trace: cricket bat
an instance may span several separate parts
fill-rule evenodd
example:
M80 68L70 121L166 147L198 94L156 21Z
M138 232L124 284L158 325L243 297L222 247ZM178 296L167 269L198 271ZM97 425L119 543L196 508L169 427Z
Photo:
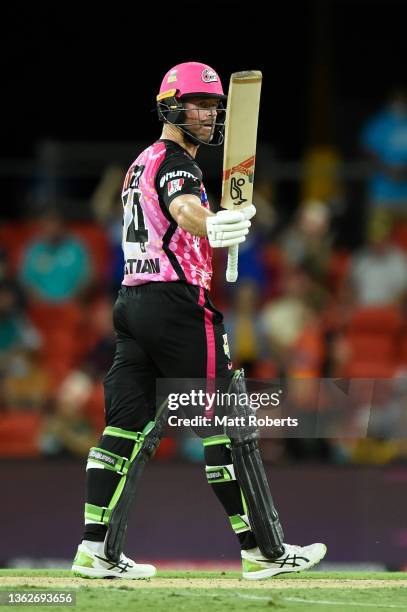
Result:
M254 175L256 153L257 131L259 109L262 78L262 73L257 70L232 73L229 86L225 126L225 141L224 150L221 207L230 210L238 210L253 203L252 202ZM229 247L226 276L227 282L236 282L238 275L238 245Z

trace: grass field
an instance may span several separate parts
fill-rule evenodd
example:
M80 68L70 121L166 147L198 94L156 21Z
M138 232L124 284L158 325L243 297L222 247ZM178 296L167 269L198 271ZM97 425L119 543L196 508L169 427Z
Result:
M311 610L316 612L337 611L355 612L377 608L379 612L389 610L407 610L407 573L335 573L313 572L296 575L281 576L270 580L252 581L242 580L237 572L189 572L175 571L159 572L155 578L141 581L119 580L88 580L74 577L69 571L57 570L18 570L6 569L0 571L0 591L11 590L74 590L76 594L76 607L29 605L31 609L48 611L65 609L94 612L121 610L143 612L217 612L257 610L300 612ZM27 610L27 606L12 605L13 610Z

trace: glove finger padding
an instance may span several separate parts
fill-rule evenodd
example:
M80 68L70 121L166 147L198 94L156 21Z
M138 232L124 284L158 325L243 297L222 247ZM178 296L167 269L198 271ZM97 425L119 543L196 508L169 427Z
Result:
M233 239L245 236L248 234L249 230L247 229L240 230L234 231L219 231L216 229L213 233L213 238L216 240L224 240Z
M224 233L235 231L239 231L247 229L251 226L251 222L247 220L243 220L238 222L225 224L224 223L218 224L220 223L207 223L207 225L211 226L213 231L218 232L226 232Z
M246 240L245 236L240 236L242 237L232 239L214 240L210 242L210 243L213 248L217 248L226 247L237 245L245 241Z
M244 221L245 217L242 211L222 210L215 214L211 219L215 223L235 223L239 221Z
M249 220L256 215L256 207L252 204L248 206L243 208L238 212L241 212L243 214L245 219Z

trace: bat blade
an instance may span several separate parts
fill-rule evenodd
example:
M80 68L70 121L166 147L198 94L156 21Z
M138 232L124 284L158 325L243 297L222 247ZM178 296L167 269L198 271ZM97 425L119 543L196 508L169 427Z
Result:
M238 210L252 203L257 137L257 130L262 78L262 73L256 70L233 73L230 80L226 116L221 207L230 210ZM227 275L228 282L235 282L237 278L238 246L229 247Z

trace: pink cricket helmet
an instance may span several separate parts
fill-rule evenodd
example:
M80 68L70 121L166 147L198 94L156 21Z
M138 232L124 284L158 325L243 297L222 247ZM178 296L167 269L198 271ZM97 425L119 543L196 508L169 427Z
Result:
M194 144L203 144L211 146L218 146L223 143L224 135L225 108L223 104L228 98L223 92L222 84L218 75L210 66L197 62L186 62L175 66L168 71L163 79L157 99L157 108L159 120L165 122L173 124L183 131L187 140ZM211 142L204 141L191 134L184 119L183 99L194 96L213 98L218 98L218 117L215 124Z
M186 62L177 65L170 69L164 77L157 98L162 100L168 91L169 97L175 95L176 98L188 97L199 95L199 96L216 97L224 101L226 97L223 92L222 84L217 72L207 65L199 62Z

